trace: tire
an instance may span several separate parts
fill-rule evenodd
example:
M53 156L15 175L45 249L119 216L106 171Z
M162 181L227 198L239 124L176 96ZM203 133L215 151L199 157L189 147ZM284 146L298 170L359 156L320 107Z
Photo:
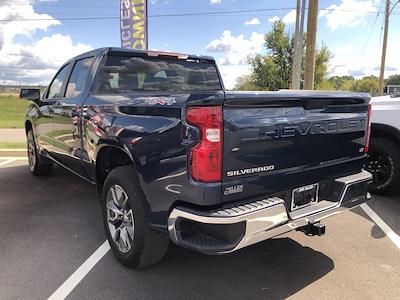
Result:
M400 192L400 148L398 144L386 138L377 137L371 139L367 161L364 167L368 171L372 173L373 177L373 181L370 185L369 189L372 193L379 194L394 194Z
M117 259L124 265L130 268L141 268L155 263L161 260L167 252L169 244L169 239L168 235L157 232L151 228L146 218L145 207L145 197L140 186L135 167L130 166L121 166L114 169L109 173L105 181L102 191L101 200L103 215L103 220L107 237L113 252Z
M31 128L27 133L27 147L29 167L30 172L35 176L46 176L48 175L52 172L53 168L53 163L48 159L44 157L38 153L33 131Z

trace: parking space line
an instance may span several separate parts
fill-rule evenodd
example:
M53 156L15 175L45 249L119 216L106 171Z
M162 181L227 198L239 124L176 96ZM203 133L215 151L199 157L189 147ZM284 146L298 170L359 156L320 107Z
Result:
M397 247L399 250L400 248L400 238L381 218L365 203L359 206L361 207L368 216L374 221L376 225L378 225L381 229Z
M17 159L7 159L6 161L0 162L0 166L2 166L15 161Z
M101 259L110 249L110 246L107 240L78 268L47 300L54 300L65 299L73 290L79 283L89 272Z
M1 157L0 155L0 159L2 160L6 159L7 160L15 160L13 161L20 160L28 160L28 158L26 157Z

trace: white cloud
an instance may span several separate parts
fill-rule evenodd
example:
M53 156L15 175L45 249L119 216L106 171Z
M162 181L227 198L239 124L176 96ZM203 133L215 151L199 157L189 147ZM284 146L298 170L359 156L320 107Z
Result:
M80 43L74 44L70 36L59 34L53 34L53 35L45 37L29 45L14 43L5 43L0 53L0 73L5 73L5 77L12 82L19 80L24 83L34 83L47 84L58 68L67 60L72 57L92 49L92 47Z
M249 56L252 56L257 53L261 52L262 46L264 42L264 35L256 32L252 33L249 39L245 39L243 35L233 36L229 30L225 30L220 38L212 41L206 46L206 50L212 52L220 52L225 54L225 56L218 59L218 63L222 65L242 65L247 64L247 60Z
M26 84L47 83L62 63L68 59L80 53L90 50L91 46L80 43L74 44L70 36L59 34L53 34L34 41L32 38L37 31L42 31L47 32L50 27L55 26L59 26L61 23L47 14L37 14L34 10L30 0L21 0L17 3L27 5L7 5L1 0L0 19L12 20L37 19L50 19L47 21L26 21L4 22L0 22L0 74L7 83L13 83L20 81ZM28 42L15 42L15 37L22 37L28 38ZM10 3L8 0L4 2Z
M296 22L296 10L293 9L285 15L282 19L282 21L286 24L292 24ZM268 19L268 21L272 23L281 19L281 18L277 16L274 16Z
M340 4L337 5L335 4L330 5L326 10L321 10L319 14L320 17L326 17L327 27L334 31L340 27L355 27L363 25L366 25L366 18L370 12L376 12L380 0L341 0Z
M260 20L257 18L253 18L251 19L244 22L244 23L246 26L253 25L258 25L260 24Z
M274 17L268 18L269 23L270 22L273 23L281 19L277 16L272 16Z
M28 4L31 2L29 0L21 1L16 5L12 4L8 5L4 3L11 3L6 0L1 0L0 3L1 4L0 17L1 20L19 20L28 19L32 20L37 19L50 19L45 21L18 21L10 22L4 21L0 22L0 50L4 43L9 43L17 35L23 35L29 37L33 34L38 30L42 30L47 31L48 28L53 25L60 25L61 23L47 14L38 14L34 12L32 5L19 5L22 4Z
M151 2L150 0L151 4L155 5L156 4L162 1L156 0L151 0ZM170 3L167 1L169 0L165 0L161 3L166 4Z
M336 75L340 76L345 75L350 75L359 78L370 75L379 76L381 53L381 48L379 45L367 48L364 54L360 56L360 52L358 48L356 49L354 45L350 44L345 44L332 49L333 54L334 56L330 62L329 75ZM400 42L396 41L391 43L387 50L387 56L385 71L385 79L390 75L397 74L400 72L400 61L397 59L398 55L398 50L400 47Z
M291 24L296 22L296 10L292 9L294 10L292 10L283 17L282 20L285 24Z
M245 75L249 75L251 72L250 66L248 65L219 65L219 68L225 88L230 89L232 89L234 86L238 77Z
M250 67L248 64L248 57L254 56L257 53L261 52L264 41L264 35L256 32L253 32L247 40L242 34L235 36L229 30L225 30L222 34L220 38L212 41L206 46L206 50L212 52L221 53L223 56L216 60L217 62L226 88L231 89L233 88L238 77L250 74Z
M210 0L210 4L217 4L221 3L221 0Z

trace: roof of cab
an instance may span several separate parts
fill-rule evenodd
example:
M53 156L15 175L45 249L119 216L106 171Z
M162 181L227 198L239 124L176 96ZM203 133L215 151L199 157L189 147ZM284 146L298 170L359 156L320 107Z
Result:
M170 52L159 51L153 50L139 50L126 48L116 47L104 47L102 48L98 48L81 54L73 58L74 59L78 58L82 56L87 56L88 54L92 54L96 55L102 52L105 54L114 52L132 54L147 54L148 52L155 53L159 53L157 52L167 55L169 53L181 56L186 56L190 59L197 59L202 60L215 61L213 57L210 56L198 55Z
M136 53L140 53L145 54L148 52L154 52L169 53L184 56L188 56L188 58L195 59L201 59L214 61L214 58L210 56L200 55L189 54L181 53L170 52L166 51L148 50L139 50L126 48L116 47L109 47L107 52L117 52Z

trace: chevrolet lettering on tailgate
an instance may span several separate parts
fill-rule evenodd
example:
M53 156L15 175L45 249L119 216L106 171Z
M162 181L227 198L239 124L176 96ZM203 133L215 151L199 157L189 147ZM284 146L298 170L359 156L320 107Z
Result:
M356 119L326 120L310 122L303 122L296 124L278 124L270 126L259 128L259 136L264 137L268 137L276 139L281 138L293 137L297 135L305 136L309 134L327 134L349 132L354 132L362 130L365 126L365 118L358 118Z

